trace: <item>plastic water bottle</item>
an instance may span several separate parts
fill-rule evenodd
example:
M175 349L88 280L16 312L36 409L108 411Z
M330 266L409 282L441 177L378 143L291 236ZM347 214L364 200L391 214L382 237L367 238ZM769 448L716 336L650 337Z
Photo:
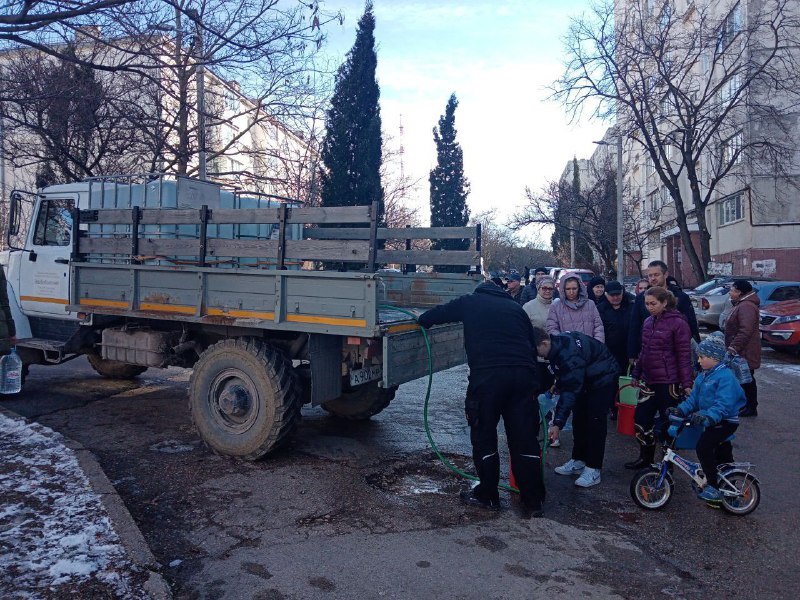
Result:
M16 348L12 348L10 354L3 356L0 360L0 394L15 394L21 392L22 382L22 361L16 352Z

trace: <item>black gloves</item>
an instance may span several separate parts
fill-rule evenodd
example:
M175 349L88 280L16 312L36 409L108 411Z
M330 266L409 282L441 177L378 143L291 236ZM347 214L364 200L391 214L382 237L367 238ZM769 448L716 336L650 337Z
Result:
M691 417L691 424L696 426L707 427L710 423L710 419L706 416L702 415L699 413L694 413Z

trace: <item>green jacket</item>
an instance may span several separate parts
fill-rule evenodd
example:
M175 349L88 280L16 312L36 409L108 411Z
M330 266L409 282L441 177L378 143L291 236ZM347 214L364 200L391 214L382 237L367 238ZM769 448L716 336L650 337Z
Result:
M4 355L9 353L11 348L10 338L16 336L16 331L14 322L12 318L7 290L7 281L2 267L0 267L0 355Z

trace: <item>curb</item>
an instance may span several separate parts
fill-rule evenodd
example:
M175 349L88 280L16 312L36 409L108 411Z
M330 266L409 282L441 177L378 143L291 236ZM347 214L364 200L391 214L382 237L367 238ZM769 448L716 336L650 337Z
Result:
M172 600L173 596L170 587L158 570L160 566L145 540L141 532L121 499L92 452L79 443L58 433L63 440L63 445L73 451L80 467L87 478L92 489L98 496L106 510L128 558L131 563L148 574L148 578L142 589L154 600ZM28 422L32 421L4 407L0 407L0 411L10 417Z

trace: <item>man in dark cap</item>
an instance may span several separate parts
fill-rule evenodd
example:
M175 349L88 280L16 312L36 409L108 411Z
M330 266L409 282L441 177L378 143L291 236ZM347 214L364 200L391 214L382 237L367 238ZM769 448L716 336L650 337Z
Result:
M497 432L498 419L503 418L515 476L520 492L523 516L540 516L545 495L544 483L541 470L541 454L537 438L539 425L536 395L539 391L532 325L525 311L505 292L490 281L478 286L474 292L427 311L418 318L419 324L426 328L442 323L459 322L464 323L464 342L470 371L465 410L469 426L475 466L480 482L474 489L462 492L461 498L464 503L493 510L500 509L498 487L500 472Z
M597 305L604 328L605 336L605 344L618 363L619 369L619 375L625 375L628 367L627 349L629 329L633 310L633 304L631 295L625 292L623 286L620 282L611 280L605 285L605 295L606 301ZM616 418L616 407L611 405L610 410L612 418Z
M523 304L522 299L522 295L524 287L521 283L521 275L517 272L511 272L507 278L507 286L506 290L511 297L521 306Z

